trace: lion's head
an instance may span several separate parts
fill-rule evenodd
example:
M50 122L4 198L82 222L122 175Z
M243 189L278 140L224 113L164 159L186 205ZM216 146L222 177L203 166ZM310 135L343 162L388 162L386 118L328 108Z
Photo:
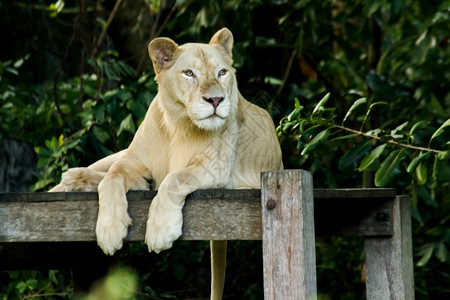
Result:
M178 122L183 122L185 126L192 124L201 129L209 131L216 130L225 125L228 119L235 115L238 99L238 94L235 71L232 67L232 54L233 38L232 33L225 28L216 33L208 44L191 43L179 46L172 40L168 38L158 38L152 41L148 48L150 57L157 75L156 78L159 84L159 91L163 96L162 104L166 113L170 115L172 119Z

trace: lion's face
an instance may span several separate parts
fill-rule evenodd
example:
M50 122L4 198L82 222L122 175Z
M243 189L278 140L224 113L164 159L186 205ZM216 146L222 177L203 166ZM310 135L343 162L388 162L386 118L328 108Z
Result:
M167 93L169 97L164 98L171 103L164 103L165 108L179 118L187 118L198 127L205 130L216 130L222 127L235 109L237 102L237 91L236 80L232 66L231 51L231 46L215 41L214 37L209 44L186 44L179 47L175 44L166 44L174 41L163 38L158 48L152 46L158 39L152 42L149 47L150 55L154 63L161 92ZM225 42L230 42L230 35ZM169 47L173 47L168 51L164 52ZM161 60L155 62L154 58ZM159 61L163 63L158 65ZM152 58L152 50L154 55Z
M232 68L226 64L216 49L209 45L189 44L179 47L180 53L175 63L170 69L170 78L174 96L185 106L187 114L194 124L203 129L210 130L217 129L224 125L226 120L230 113L232 104L230 99L232 91L231 88L234 84L234 72Z

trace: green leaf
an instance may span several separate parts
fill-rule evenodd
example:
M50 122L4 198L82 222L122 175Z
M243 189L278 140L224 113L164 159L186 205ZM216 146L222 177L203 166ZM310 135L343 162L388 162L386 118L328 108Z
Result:
M308 151L314 149L318 144L327 139L328 136L330 132L330 129L328 128L322 131L313 138L306 146L303 150L301 154L302 155L304 155Z
M429 260L430 259L434 249L434 245L432 243L428 243L424 245L420 251L422 257L418 263L417 262L417 266L421 267L425 265Z
M387 185L394 176L400 172L398 167L401 161L404 157L406 153L404 148L400 150L396 150L390 153L388 157L383 162L378 170L375 175L375 185L378 187L382 187Z
M49 150L56 151L58 148L58 139L57 141L56 137L52 137L52 139L50 140L45 140L45 144L46 146Z
M435 133L434 133L430 139L430 144L432 140L444 132L444 128L450 126L450 119L449 119L440 127L439 128Z
M344 123L351 114L354 111L360 106L363 104L364 104L368 101L367 100L366 98L361 98L357 100L352 104L352 105L345 116L342 122L343 125Z
M34 290L37 286L38 282L36 279L30 279L26 281L26 283L28 287L30 290Z
M304 128L305 124L309 123L307 122L309 121L305 119L300 122L299 131L299 132L302 136L305 132Z
M439 173L439 168L440 170L438 162L438 155L434 155L434 160L432 172L432 178L435 182L437 179L437 177Z
M423 224L423 220L420 213L418 209L418 199L417 186L414 180L411 185L412 202L411 209L411 216L415 219L421 224Z
M61 104L63 105L60 105L60 109L63 114L69 114L71 113L71 109L69 105L65 104Z
M135 70L130 66L124 62L120 61L117 61L118 65L121 69L123 71L121 71L123 75L132 76L134 75Z
M427 235L438 236L442 235L443 231L443 228L438 226L436 227L434 227L426 231L426 233Z
M408 123L409 122L404 122L404 123L398 126L393 130L391 132L391 137L395 139L401 138L404 136L401 133Z
M41 155L39 156L50 156L52 152L47 149L43 147L36 147L34 148L36 153L39 154Z
M120 78L116 72L114 68L113 68L107 63L103 63L101 64L105 72L107 78L112 80L119 81L120 79Z
M110 137L109 133L107 132L102 128L98 126L93 126L92 130L94 135L100 143L105 143Z
M303 139L299 139L297 145L297 151L301 151L300 150L303 146L305 143L301 140Z
M295 105L295 109L297 109L303 106L300 105L300 102L298 98L296 96L294 99Z
M425 121L420 121L418 122L411 127L413 128L411 128L409 133L410 133L411 136L415 131L417 129L421 127L423 127L429 124L429 122Z
M383 152L387 146L389 144L383 144L374 149L370 154L363 159L358 169L359 171L363 171L365 170L375 162L380 156Z
M303 129L305 128L301 128L304 124L300 124L300 127L302 134L303 137L305 141L306 141L315 134L316 130L317 129L321 127L321 125L316 125L312 126L305 130Z
M330 93L327 93L318 103L315 107L312 113L313 114L314 114L320 110L326 103L328 100L330 96Z
M28 287L26 283L22 281L23 282L19 282L16 286L15 288L17 289L19 293L23 293L27 288Z
M127 131L134 134L135 132L135 125L132 116L131 112L130 114L128 114L126 118L122 120L121 125L120 123L119 129L117 135L120 135L123 131Z
M364 6L363 9L363 13L367 16L369 16L376 12L383 4L383 2L381 1L367 1Z
M416 41L414 51L414 55L412 56L416 59L414 59L417 64L423 64L425 61L430 50L436 46L436 37L432 34L428 34L428 29L422 33L422 34Z
M299 123L291 122L287 122L285 123L284 124L282 128L282 132L286 133L290 128Z
M428 170L426 162L421 162L416 169L415 176L416 174L417 183L418 185L422 185L426 183L427 179Z
M388 103L386 102L380 101L382 102L376 102L371 104L369 107L368 111L367 111L365 116L361 125L361 131L363 127L366 122L368 117L369 117L370 113L373 108L374 107L380 105L388 105Z
M273 85L280 85L282 84L282 80L281 79L270 76L266 76L264 79L264 83L267 83Z
M351 148L341 157L339 161L338 166L340 170L343 170L353 165L356 165L359 160L369 152L372 146L372 144L371 140L366 140L356 144Z
M445 150L447 151L440 151L438 155L437 156L439 160L444 160L450 157L450 150Z
M22 58L18 60L13 64L14 68L17 68L15 69L19 68L23 65L24 61L24 59Z
M107 23L103 18L97 17L96 20L99 24L100 23L102 27L106 27Z
M38 159L37 166L39 168L41 168L47 165L48 161L49 161L49 157L41 157Z
M444 243L441 240L437 245L435 254L438 259L442 262L445 262L447 255L447 250Z
M296 118L304 107L302 106L301 106L297 108L290 113L287 118L290 122L296 119Z
M431 152L427 152L419 155L413 159L407 168L407 172L410 173L414 171L419 163L423 160L428 158L431 154Z
M362 135L359 133L354 133L356 134L351 134L337 137L330 140L331 141L333 141L340 140L353 138Z

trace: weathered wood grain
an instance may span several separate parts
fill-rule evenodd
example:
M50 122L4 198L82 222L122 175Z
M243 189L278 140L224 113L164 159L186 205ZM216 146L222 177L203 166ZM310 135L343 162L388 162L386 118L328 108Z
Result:
M12 202L2 203L0 211L0 241L5 242L35 242L68 241L95 241L95 225L98 207L97 201L84 201L81 206L76 202L72 201L44 202L24 202L14 203Z
M311 173L300 170L280 171L263 173L261 177L262 191L263 253L264 289L264 299L316 299L317 295L316 286L315 244L314 221L314 206Z
M341 199L349 199L358 198L362 199L369 198L392 198L396 196L396 192L395 189L389 188L342 188L338 189L314 189L314 198L318 198L323 199L323 198L336 199L334 200Z
M366 267L366 283L367 299L383 300L388 299L395 299L414 300L414 285L412 247L412 240L410 208L410 202L408 197L404 196L399 196L395 198L392 215L393 221L393 235L390 237L365 237Z
M71 201L38 202L8 202L0 204L0 242L83 242L96 241L95 232L95 227L98 211L98 204L96 200L82 201ZM183 234L181 239L194 240L221 240L225 239L244 240L261 240L261 216L259 199L222 199L218 201L213 201L209 199L201 199L197 197L187 201L183 210L184 218ZM151 199L130 200L128 210L133 222L129 229L127 241L143 241L146 227L146 222ZM137 194L132 194L128 198L133 198Z
M29 193L23 192L21 193L0 193L0 203L9 202L37 202L68 201L79 201L98 200L97 192L69 192L65 193L61 192L53 193L42 192L34 193ZM332 199L339 201L342 199L362 199L385 198L392 198L396 196L395 189L389 188L343 189L314 189L314 199ZM207 190L199 190L189 195L187 199L236 199L249 198L260 199L261 195L261 191L257 189L225 190L227 189L211 189ZM156 191L129 191L127 195L128 200L133 200L152 199L156 195Z
M68 242L95 242L95 225L98 211L97 192L75 192L73 193L0 193L0 243L11 242L49 242L53 241ZM191 240L223 240L227 239L260 240L262 236L261 223L261 190L200 190L188 196L184 210L184 223L182 239ZM382 189L346 190L314 190L316 235L334 235L388 236L392 234L392 194L396 192L391 189ZM156 191L134 191L127 194L129 202L129 213L133 220L133 225L129 228L128 241L143 241L148 211L152 198L156 195Z

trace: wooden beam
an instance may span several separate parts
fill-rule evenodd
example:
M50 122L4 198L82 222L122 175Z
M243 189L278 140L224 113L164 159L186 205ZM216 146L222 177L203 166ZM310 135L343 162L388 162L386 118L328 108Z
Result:
M262 173L261 177L262 193L263 253L264 293L264 299L270 300L277 299L317 299L314 218L314 207L312 183L312 177L309 172L301 170L285 170L281 171Z
M405 196L397 196L394 202L392 215L393 221L393 233L392 237L365 237L366 267L366 283L367 299L383 300L386 299L395 299L414 300L414 278L413 271L412 238L410 204L409 197Z
M98 210L97 192L74 192L72 193L0 193L0 243L21 242L95 242L95 227ZM184 210L184 224L182 240L261 240L261 190L218 190L200 190L188 196ZM342 235L387 236L392 235L392 199L396 192L392 189L366 189L360 190L341 189L337 190L314 190L316 235ZM146 220L150 203L156 193L155 191L134 191L127 194L129 202L129 214L133 220L126 241L140 241L144 239Z

